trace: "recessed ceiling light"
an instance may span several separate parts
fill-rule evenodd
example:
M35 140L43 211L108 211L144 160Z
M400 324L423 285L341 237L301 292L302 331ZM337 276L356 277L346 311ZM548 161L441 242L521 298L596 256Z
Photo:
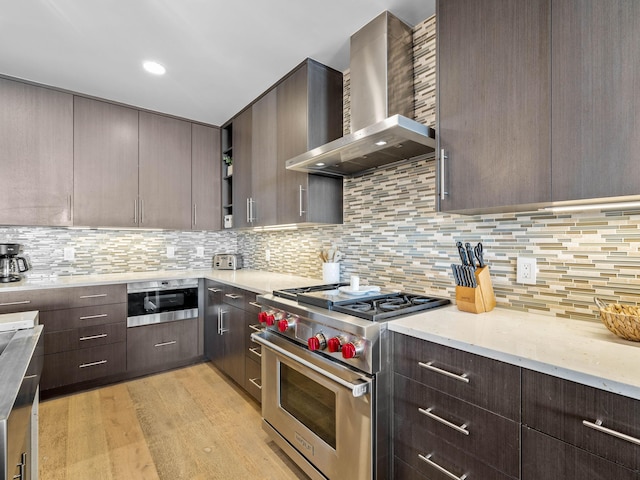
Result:
M319 162L314 165L320 167L325 166L325 163L321 162Z
M143 64L144 69L148 72L157 75L161 75L165 74L166 70L164 66L157 62L153 61L145 61Z
M377 142L374 144L377 146L383 146L387 144L387 142L382 140Z

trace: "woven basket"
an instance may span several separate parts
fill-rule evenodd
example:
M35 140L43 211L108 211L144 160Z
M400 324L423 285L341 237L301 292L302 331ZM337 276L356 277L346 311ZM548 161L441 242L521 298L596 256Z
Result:
M640 342L640 317L636 315L628 315L620 313L613 313L604 309L608 306L599 299L595 298L596 305L599 307L601 321L602 321L609 331L622 338L628 340Z

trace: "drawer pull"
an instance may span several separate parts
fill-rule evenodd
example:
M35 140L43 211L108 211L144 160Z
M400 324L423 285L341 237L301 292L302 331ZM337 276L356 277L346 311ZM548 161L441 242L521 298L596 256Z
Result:
M207 289L213 293L219 293L223 291L220 289L208 287Z
M433 407L426 409L418 408L418 411L423 414L465 435L469 435L470 431L466 429L468 424L464 424L460 426L456 425L433 413L432 414Z
M79 368L85 368L95 366L102 365L107 363L107 360L102 360L100 361L92 362L79 365Z
M83 316L79 317L80 320L86 320L99 318L103 318L108 316L108 314L99 314L95 315Z
M618 438L637 445L640 445L640 439L625 434L602 426L602 421L598 419L594 423L583 419L583 425L587 427Z
M257 382L259 382L260 378L253 378L255 379L248 378L249 382L250 382L259 389L261 390L262 388L261 384Z
M259 304L255 302L249 302L249 304L257 308L262 308L262 305Z
M159 347L173 345L177 343L177 342L175 339L174 341L162 342L154 345L154 347Z
M225 296L234 300L242 298L242 296L241 295L233 294L225 294Z
M96 339L103 338L107 337L109 335L106 333L101 333L103 334L94 335L90 336L80 337L80 341L92 340Z
M103 297L107 297L107 294L94 294L90 295L83 295L78 298L82 299L99 298Z
M250 323L249 328L257 332L261 332L263 328L258 324L253 325L251 324Z
M454 379L467 383L469 383L469 379L466 373L460 375L441 369L437 367L433 366L433 362L424 363L422 362L418 362L419 366Z
M31 302L30 300L27 300L23 301L18 301L12 302L0 303L0 306L8 306L19 305L30 304Z
M463 480L467 478L467 473L460 476L457 476L438 464L431 460L432 454L425 456L418 453L418 457L426 463L436 469L450 478L454 480Z
M254 348L249 348L249 351L259 357L261 357L260 347L252 347Z

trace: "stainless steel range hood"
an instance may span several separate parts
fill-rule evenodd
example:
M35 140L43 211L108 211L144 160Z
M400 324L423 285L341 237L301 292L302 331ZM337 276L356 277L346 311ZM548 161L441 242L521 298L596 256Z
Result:
M351 127L352 133L286 161L287 169L334 176L349 176L402 160L435 153L436 143L434 130L412 119L414 107L412 40L412 28L388 12L384 12L351 37L350 79Z

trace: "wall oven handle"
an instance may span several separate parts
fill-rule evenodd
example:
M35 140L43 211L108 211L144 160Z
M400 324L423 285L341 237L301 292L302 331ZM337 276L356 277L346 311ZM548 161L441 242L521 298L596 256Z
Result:
M467 428L467 423L460 426L456 425L437 415L432 413L433 407L427 408L429 409L418 408L419 412L447 426L465 435L469 435L470 431Z
M358 384L354 384L343 379L301 358L263 338L256 334L252 334L252 340L280 354L285 357L290 359L337 383L350 390L354 397L359 397L364 395L371 391L371 381L363 381L363 383Z
M465 474L458 476L448 471L448 470L431 460L432 454L425 456L421 454L418 454L418 457L426 463L439 471L450 478L454 480L464 480L467 478L467 474Z
M418 362L418 365L421 367L432 371L438 373L465 383L469 383L469 379L466 373L460 375L441 369L437 367L433 366L433 362L424 363L422 362Z
M587 420L583 420L583 425L587 427L618 438L637 445L640 445L640 439L602 426L602 421L598 419L594 423Z

